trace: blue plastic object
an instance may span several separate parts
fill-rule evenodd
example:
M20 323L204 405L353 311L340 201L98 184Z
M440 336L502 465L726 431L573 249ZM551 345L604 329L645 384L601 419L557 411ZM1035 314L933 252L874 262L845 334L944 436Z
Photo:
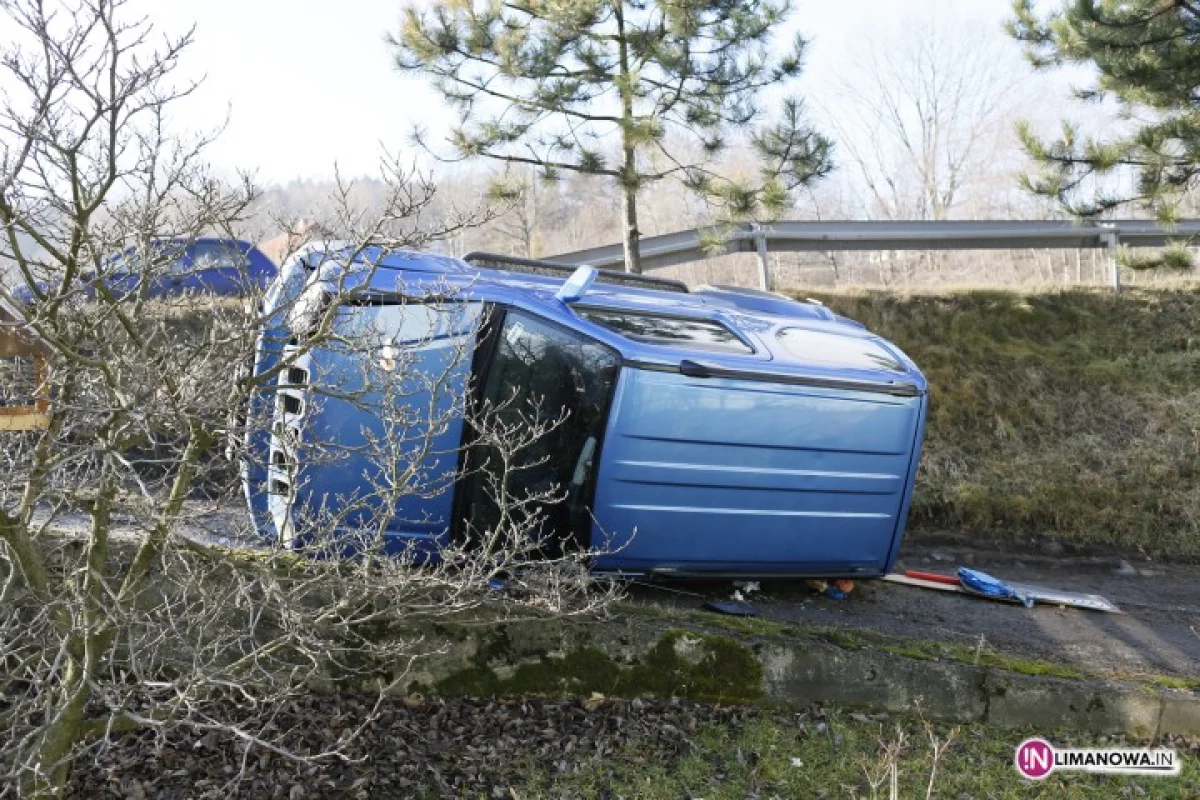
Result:
M578 268L556 293L556 298L566 303L576 302L584 296L598 278L598 270L586 265Z
M982 572L964 567L960 567L957 572L961 582L966 588L983 595L990 597L1015 600L1030 609L1034 604L1034 600L1001 580Z
M581 275L550 265L529 270L484 268L443 256L366 249L348 264L349 253L310 254L285 267L267 295L268 322L259 338L255 371L260 374L287 356L293 369L281 370L277 384L252 402L273 417L271 433L250 435L246 492L263 537L303 542L305 518L334 514L347 531L374 524L381 513L389 551L417 547L432 558L468 524L485 527L488 511L464 463L476 448L459 415L467 390L533 400L551 392L549 413L571 411L550 445L538 488L557 484L567 499L550 513L550 535L601 551L592 564L597 572L637 575L868 577L886 574L897 556L919 458L926 412L926 381L914 364L892 344L818 305L720 290L691 293L598 272L581 295L563 282ZM306 459L306 448L336 445L355 455L397 415L396 401L373 394L369 376L390 368L400 351L409 370L447 373L439 382L414 382L403 399L404 410L434 414L437 424L407 423L406 440L415 443L396 459L418 458L423 487L386 508L356 499L386 476L357 455L336 464ZM341 304L335 329L383 336L375 356L319 348L294 358L302 314L288 313L333 284L370 300ZM454 297L434 313L422 296ZM284 436L303 443L294 453L283 453Z

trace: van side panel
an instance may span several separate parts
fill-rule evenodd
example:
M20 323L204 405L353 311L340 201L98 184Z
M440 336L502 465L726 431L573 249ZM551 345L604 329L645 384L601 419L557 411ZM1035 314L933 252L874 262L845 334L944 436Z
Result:
M620 376L598 471L593 543L617 551L598 559L597 568L606 570L755 573L880 574L890 560L913 472L915 435L923 416L923 398L721 378L698 378L626 367Z

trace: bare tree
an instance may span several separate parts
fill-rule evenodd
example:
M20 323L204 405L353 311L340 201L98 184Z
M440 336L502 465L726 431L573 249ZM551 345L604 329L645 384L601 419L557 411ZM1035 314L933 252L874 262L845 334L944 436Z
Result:
M201 159L208 135L182 141L168 133L168 110L192 90L171 80L192 33L164 38L120 0L86 0L58 5L35 0L0 2L15 35L0 58L7 93L0 108L0 233L17 278L0 292L17 317L6 322L46 354L35 394L51 398L46 429L0 434L0 796L59 796L69 781L71 765L129 730L187 731L224 736L248 757L258 747L297 759L337 756L345 738L314 751L293 746L293 734L272 723L287 697L336 680L385 692L402 683L412 663L428 653L418 626L431 618L576 613L602 606L608 595L592 591L583 568L587 553L545 554L543 528L558 487L517 487L509 477L539 456L521 456L563 421L553 409L521 408L517 421L493 408L471 409L449 376L469 360L479 317L462 320L454 348L437 365L420 367L412 355L446 317L430 318L429 330L397 344L385 329L344 311L392 248L421 246L480 221L481 216L430 215L434 187L427 177L386 162L379 181L387 189L369 209L356 204L353 185L339 181L326 217L345 244L291 259L282 289L238 302L202 294L163 295L155 289L181 269L176 250L203 235L234 236L258 196L250 181L229 184L213 175ZM487 547L450 542L433 565L425 552L389 550L385 531L405 499L445 493L455 473L428 469L430 443L459 412L500 456L485 465L500 518L482 531ZM357 494L293 506L294 491L279 493L270 509L278 538L255 539L268 521L241 511L239 463L249 476L270 466L300 486L316 465L338 463L352 455L371 464ZM296 390L310 403L348 403L379 423L351 448L303 427L267 429ZM338 355L347 369L335 380L296 385L294 368L317 353ZM421 309L462 309L446 288L396 286L396 296L415 296ZM272 364L238 368L278 344ZM492 584L501 575L519 590L498 594ZM446 397L423 411L413 399ZM255 462L266 440L270 465Z
M508 210L495 222L495 228L510 244L509 248L512 254L528 258L535 258L542 254L541 220L544 203L545 183L532 168L517 169L515 176L509 173L500 179L493 181L491 193L494 199L506 202Z
M946 219L953 215L981 179L1012 167L1001 158L1004 146L1016 150L1009 120L1020 93L1024 68L1005 43L987 29L966 22L948 23L930 16L912 22L923 32L902 42L878 41L866 44L862 70L845 76L827 113L837 133L839 145L871 198L866 213L889 219Z

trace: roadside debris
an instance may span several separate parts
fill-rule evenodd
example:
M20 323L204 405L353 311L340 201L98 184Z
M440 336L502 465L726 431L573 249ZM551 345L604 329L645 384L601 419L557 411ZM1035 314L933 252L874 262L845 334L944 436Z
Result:
M916 576L926 574L915 571L909 571L904 574L894 573L883 576L882 580L893 583L948 592L964 593L965 591L954 576L938 576L939 580ZM942 577L949 580L940 580Z
M960 586L959 577L916 570L909 570L904 574L908 577L955 586Z
M1119 607L1106 598L1097 594L1073 592L1009 581L1005 581L975 570L960 568L957 576L914 570L886 575L883 580L893 583L941 591L962 593L984 598L1020 603L1030 608L1036 603L1058 606L1064 606L1109 613L1123 613Z
M746 597L752 593L760 590L760 584L756 581L733 581L735 589L731 596L732 600L742 603L746 602Z
M731 599L726 601L716 600L707 602L701 607L706 610L722 614L745 617L758 615L757 611L747 600L748 595L760 591L761 587L758 581L733 581L734 590L731 594Z
M1008 582L1011 588L1036 602L1051 605L1072 607L1109 613L1124 613L1117 605L1101 595L1096 594L1072 592L1014 582Z
M836 600L845 600L854 589L855 585L853 580L842 579L831 581L816 579L806 581L807 585L815 591Z
M729 600L725 601L717 600L705 602L703 609L722 614L745 617L758 615L757 610L748 603L741 600Z
M968 592L982 595L988 598L1017 601L1027 608L1033 607L1035 600L1018 591L1005 582L983 572L963 567L959 567L958 572L959 580Z

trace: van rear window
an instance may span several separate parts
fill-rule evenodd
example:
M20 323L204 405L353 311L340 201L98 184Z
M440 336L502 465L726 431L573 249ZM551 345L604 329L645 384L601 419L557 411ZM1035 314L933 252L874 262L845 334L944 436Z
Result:
M904 366L893 356L878 344L868 339L802 328L787 328L778 333L779 340L790 354L798 360L805 363L867 369L881 369L896 372L906 372Z
M753 349L727 327L717 321L682 317L668 316L575 306L575 311L581 316L636 341L662 345L686 345L693 348L721 352L752 353Z

